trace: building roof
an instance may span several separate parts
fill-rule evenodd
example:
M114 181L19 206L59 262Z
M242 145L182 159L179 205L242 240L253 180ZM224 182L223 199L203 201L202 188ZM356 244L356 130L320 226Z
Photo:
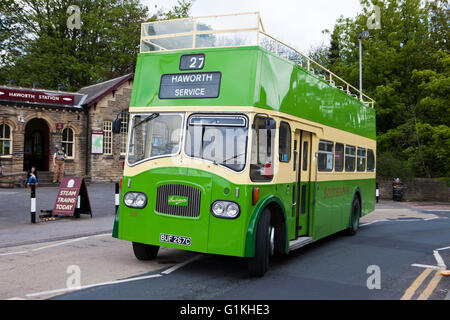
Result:
M96 103L109 93L115 90L119 87L125 82L130 80L134 78L134 74L132 73L126 75L96 84L88 86L82 88L77 92L80 94L86 94L87 96L86 100L82 103L85 105L90 106Z

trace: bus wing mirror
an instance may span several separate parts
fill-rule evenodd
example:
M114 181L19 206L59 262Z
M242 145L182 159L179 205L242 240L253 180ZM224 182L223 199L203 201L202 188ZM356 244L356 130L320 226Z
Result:
M121 120L120 118L116 118L113 122L113 126L112 130L114 134L119 134L121 130Z

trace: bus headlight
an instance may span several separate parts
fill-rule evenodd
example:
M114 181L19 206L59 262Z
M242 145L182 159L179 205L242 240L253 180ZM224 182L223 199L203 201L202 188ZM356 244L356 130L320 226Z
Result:
M211 212L215 217L233 219L238 217L240 213L240 208L239 204L234 202L228 201L219 200L214 202L211 206Z
M124 197L124 202L127 207L129 207L141 209L145 207L147 203L147 198L145 194L140 192L127 192Z

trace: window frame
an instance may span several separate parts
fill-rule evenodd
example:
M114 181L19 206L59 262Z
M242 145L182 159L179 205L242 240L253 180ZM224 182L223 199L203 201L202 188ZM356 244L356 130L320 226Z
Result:
M63 129L61 136L61 147L63 147L63 150L66 155L67 158L70 159L74 159L75 157L75 139L76 141L75 134L75 130L71 127L67 127ZM66 140L64 140L64 131L67 130L71 130L72 132L72 141ZM72 154L70 157L67 150L67 148L64 148L64 145L71 144L72 146Z
M367 148L366 157L366 171L369 172L375 172L375 163L376 165L375 157L375 153L373 149L371 149ZM369 167L369 153L371 153L373 161L372 164L373 166L370 170Z
M3 141L0 152L0 157L10 157L12 156L13 142L13 137L12 126L5 122L1 124L0 125L1 127L2 125L1 131L2 129L2 134L3 138L0 138L0 141ZM5 149L4 145L4 141L9 141L9 152L7 153L3 153L4 149ZM5 131L6 126L8 127L9 131L9 138L6 138L5 135Z
M112 155L113 153L113 140L112 129L113 121L105 120L107 121L103 121L103 136L104 134L103 141L103 154L108 155ZM105 127L105 124L108 124L108 127Z
M352 145L347 145L346 143L345 147L344 156L344 166L345 172L355 172L356 170L356 161L357 151L357 147ZM347 170L347 155L348 155L354 159L353 162L353 170ZM348 154L347 152L347 148L353 148L354 152L354 154Z
M120 131L120 155L125 156L127 152L128 146L128 135L130 119L130 113L126 110L125 110L120 113L121 124Z
M359 172L366 172L366 168L367 152L367 148L359 147L357 147L356 156L356 171ZM359 161L358 161L360 157L359 152L360 150L364 151L364 156L362 157L364 160L363 166L364 164L364 166L362 170L359 169Z
M292 153L292 133L291 128L289 123L285 121L280 121L279 125L278 144L278 159L280 163L288 163L291 161ZM288 141L288 145L287 143L286 149L288 157L287 160L282 160L281 147L281 128L283 125L287 125Z
M334 168L334 142L332 141L320 139L318 145L318 160L317 158L318 163L317 168L318 172L333 172ZM320 164L321 163L319 159L321 154L331 154L333 158L332 161L332 167L331 169L327 169L325 166L325 169L321 169ZM331 145L332 147L332 151L320 150L320 147L321 143L326 143L326 145Z
M250 168L249 172L251 182L270 182L274 179L274 174L271 175L270 178L261 178L263 177L267 177L262 174L257 176L253 174L255 171L263 169L263 168L252 170L252 166L260 165L259 136L255 127L257 119L262 119L263 121L270 120L274 122L275 126L274 130L275 134L273 138L271 134L270 152L270 156L272 167L272 173L274 173L275 153L276 131L276 120L269 116L264 114L258 114L254 116L253 121L251 128L253 132L252 131L252 136L250 156ZM253 149L256 138L256 161L254 164L253 162L255 159L253 159L254 150ZM266 130L271 128L264 127Z
M345 144L337 142L335 142L334 151L334 171L337 172L344 172L345 162ZM337 170L338 166L337 165L336 158L337 160L336 153L338 144L340 146L342 146L341 164L340 170Z

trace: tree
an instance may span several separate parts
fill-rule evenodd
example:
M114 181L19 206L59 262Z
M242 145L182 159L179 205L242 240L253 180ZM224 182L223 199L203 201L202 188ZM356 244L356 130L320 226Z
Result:
M388 154L399 161L407 163L409 170L420 176L449 175L449 159L441 155L445 154L443 147L448 147L448 140L442 141L438 139L448 139L450 120L449 98L450 96L448 14L448 0L439 0L431 2L423 2L419 0L360 0L364 10L354 18L339 18L332 32L327 67L357 87L359 74L359 60L358 35L367 28L367 22L372 13L371 7L376 4L381 10L381 29L370 30L371 38L363 42L363 84L364 92L376 100L378 146L377 151L381 157Z
M84 86L128 73L134 72L137 55L139 50L140 32L140 24L145 21L154 20L166 17L166 13L158 11L150 17L148 8L142 5L139 0L100 0L96 1L86 0L5 0L0 3L0 83L7 83L12 77L18 86L31 87L34 82L39 82L41 87L49 89L57 89L63 83L68 90L75 91ZM81 28L68 29L67 22L70 15L67 11L70 5L76 5L80 8ZM191 1L184 1L173 9L177 15L188 15Z

